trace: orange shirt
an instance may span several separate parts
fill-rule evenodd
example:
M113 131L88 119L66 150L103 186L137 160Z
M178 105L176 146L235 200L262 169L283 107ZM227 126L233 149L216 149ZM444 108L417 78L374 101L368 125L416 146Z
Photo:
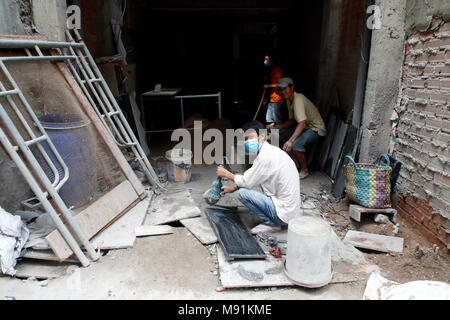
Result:
M283 72L281 68L277 66L275 66L271 72L270 74L271 84L278 84L279 80L283 77ZM278 94L276 88L271 88L270 102L281 102L283 101L282 97Z

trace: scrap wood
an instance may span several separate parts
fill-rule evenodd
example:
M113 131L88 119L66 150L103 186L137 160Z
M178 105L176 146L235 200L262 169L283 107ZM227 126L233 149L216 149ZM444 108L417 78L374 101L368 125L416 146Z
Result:
M93 203L87 208L74 217L75 221L79 224L80 228L88 239L90 239L105 229L140 201L138 196L129 181L125 180L108 193ZM55 230L46 237L49 244L55 254L62 262L73 254L71 249L63 238L58 230Z
M94 237L91 242L95 248L104 250L130 248L134 246L136 236L135 233L135 228L141 225L147 212L150 199L146 198L131 209L110 226L101 233Z
M112 154L122 172L131 184L137 193L142 199L146 197L145 189L132 169L114 140L103 124L80 87L73 76L65 62L57 62L56 65L66 80L80 104L83 110L91 121L97 132ZM52 52L52 55L60 55L56 52Z

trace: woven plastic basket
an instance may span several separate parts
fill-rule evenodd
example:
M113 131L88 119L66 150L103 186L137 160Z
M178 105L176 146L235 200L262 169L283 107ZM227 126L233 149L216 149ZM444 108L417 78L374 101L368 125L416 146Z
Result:
M377 164L361 163L355 163L352 157L348 156L345 157L346 169L346 176L347 180L346 189L347 195L350 200L355 202L362 206L369 208L387 208L391 207L391 190L390 177L392 170L390 163L389 156L385 154L380 156Z

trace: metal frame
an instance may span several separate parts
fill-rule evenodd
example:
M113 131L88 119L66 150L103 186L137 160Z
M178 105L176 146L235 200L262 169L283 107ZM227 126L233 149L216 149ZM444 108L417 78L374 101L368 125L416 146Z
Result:
M218 114L219 118L222 118L222 95L220 91L216 94L192 95L188 95L178 96L176 95L172 97L170 96L166 98L180 100L181 118L182 128L184 128L184 108L183 99L210 98L217 98L218 110ZM162 98L166 96L151 95L147 95L143 94L141 96L141 111L143 122L145 133L167 132L171 132L177 130L177 129L153 130L146 130L146 124L145 111L144 98L149 97L155 97Z
M75 56L75 59L65 60L68 66L82 90L104 125L118 146L126 148L130 148L152 186L156 188L155 192L159 193L166 190L159 180L147 157L125 117L111 91L89 51L77 30L73 30L74 38L69 31L65 31L71 45L64 47L55 47L62 56L64 56L62 48L70 52L70 57Z
M81 249L80 245L85 248L92 261L98 260L99 256L74 219L70 211L57 192L69 178L69 170L28 102L6 67L5 63L22 63L40 61L66 62L76 80L109 133L118 146L131 149L151 184L155 187L155 194L166 190L162 185L142 149L90 53L77 31L75 29L76 42L67 31L67 35L70 42L54 42L35 40L20 40L0 39L0 49L24 49L25 56L0 57L0 69L5 75L14 90L6 90L7 86L0 82L0 98L5 98L15 113L31 139L26 141L14 124L4 106L0 102L0 142L28 183L45 210L49 213L62 236L83 266L89 266L90 262ZM54 174L55 180L51 182L29 147L36 145L38 150L45 160ZM38 137L11 96L17 95L40 133ZM45 142L48 144L52 152L63 169L65 175L61 178L55 165L41 144ZM55 48L61 55L44 55L42 49L51 50ZM64 224L59 214L63 216L68 226ZM71 52L63 55L63 50ZM30 49L37 51L33 55Z
M33 56L30 51L26 50L27 56L21 57L0 57L0 69L5 75L13 90L6 90L6 86L0 81L0 96L5 97L22 124L31 139L26 141L16 127L3 105L0 102L0 141L8 154L15 163L46 211L49 213L63 237L83 266L88 266L90 262L81 250L80 245L84 246L92 260L95 261L99 259L99 255L94 249L74 219L71 213L57 192L69 178L69 171L67 166L44 129L33 110L7 68L4 62L57 61L56 57L45 57L39 48L34 46L38 56ZM38 150L54 173L55 180L51 182L29 147L36 145ZM25 118L22 112L12 98L13 95L17 95L20 101L38 129L40 134L38 137ZM64 176L61 180L55 165L42 145L43 141L47 143L64 171ZM13 48L14 40L0 40L0 48ZM59 216L58 211L62 214L71 230L68 229ZM18 45L22 49L23 40ZM61 57L63 62L69 57ZM49 197L53 200L51 203Z

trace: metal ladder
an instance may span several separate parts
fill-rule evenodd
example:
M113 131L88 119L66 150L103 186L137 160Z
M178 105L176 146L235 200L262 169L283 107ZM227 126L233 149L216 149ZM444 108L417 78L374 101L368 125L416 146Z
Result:
M5 98L31 139L26 140L15 125L2 103L0 103L0 141L7 153L15 163L44 208L50 215L59 231L69 246L75 254L83 266L91 264L79 246L84 246L93 261L98 260L99 256L85 236L69 210L57 192L69 178L69 170L28 102L17 84L6 67L5 62L19 62L42 61L47 60L40 50L36 50L39 56L34 56L27 50L27 57L0 57L0 68L13 88L12 90L7 90L5 85L0 80L0 98ZM54 182L50 181L32 151L33 146L37 146L34 150L44 158L54 175ZM13 96L17 96L40 133L36 134L28 123L19 107L14 101ZM64 177L60 177L55 165L42 145L45 141L63 169ZM71 230L64 224L58 212L63 216ZM58 61L53 56L51 61ZM60 57L62 61L68 57ZM76 240L72 233L76 236Z
M122 111L89 51L77 30L72 30L73 36L70 31L66 31L66 35L71 44L78 46L70 46L65 49L57 49L60 55L64 57L64 50L69 51L70 56L75 56L75 60L66 60L66 63L78 84L101 120L103 124L119 147L132 149L131 150L150 183L155 187L155 192L159 194L162 191L166 191L165 187L160 183L159 179L149 161L137 139L133 131L129 125Z

